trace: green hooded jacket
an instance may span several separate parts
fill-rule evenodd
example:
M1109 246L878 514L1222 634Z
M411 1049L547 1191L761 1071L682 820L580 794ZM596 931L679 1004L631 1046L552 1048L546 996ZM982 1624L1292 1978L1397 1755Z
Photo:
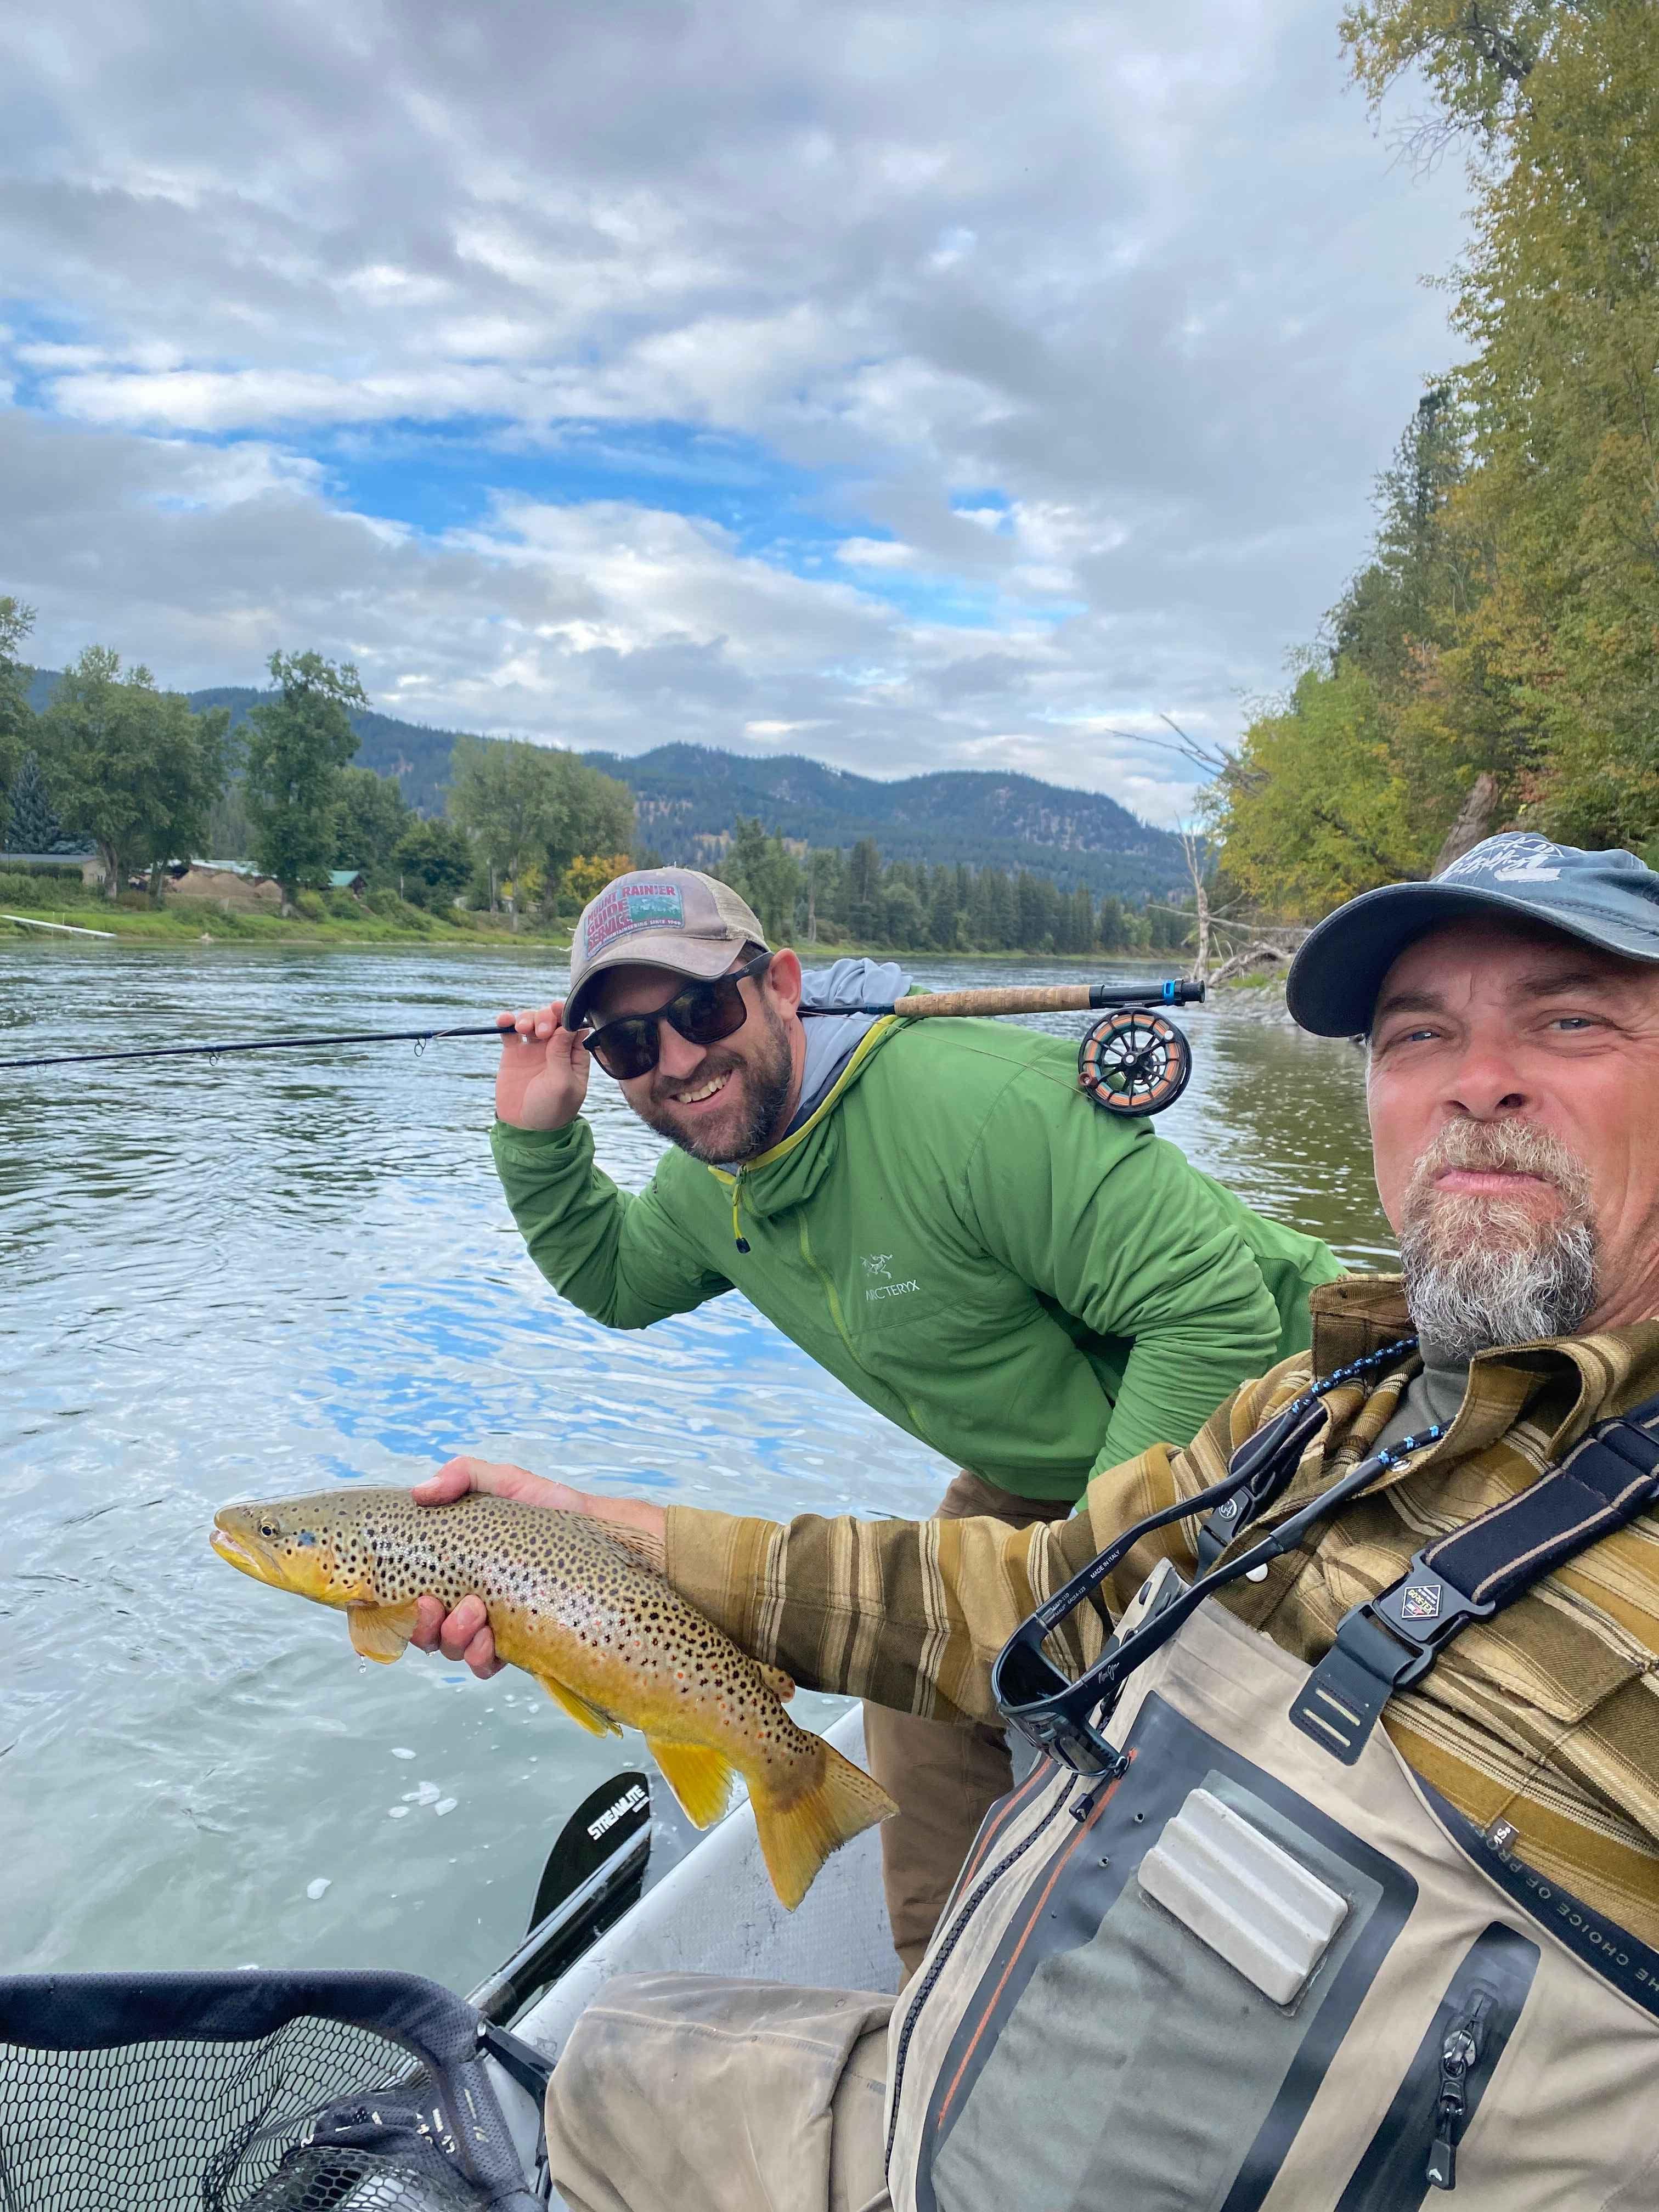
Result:
M988 1020L884 1018L864 1036L824 1102L799 1129L732 1174L670 1149L641 1194L625 1194L594 1166L592 1131L582 1119L550 1133L495 1124L492 1147L509 1205L537 1266L565 1297L608 1327L640 1328L737 1287L783 1332L868 1404L950 1459L1018 1495L1073 1501L1097 1469L1124 1462L1155 1443L1184 1445L1231 1389L1309 1344L1308 1291L1343 1271L1324 1244L1255 1214L1140 1121L1106 1114L1079 1090L1074 1047L1055 1036Z

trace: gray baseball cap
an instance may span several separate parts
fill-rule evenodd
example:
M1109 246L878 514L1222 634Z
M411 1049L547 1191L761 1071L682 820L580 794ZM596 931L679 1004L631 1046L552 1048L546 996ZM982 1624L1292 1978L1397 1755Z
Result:
M648 965L692 979L710 980L730 969L745 942L767 946L761 924L750 908L730 886L697 871L666 868L629 872L614 880L581 910L572 940L570 986L563 1012L563 1025L574 1030L581 1025L594 983L605 969L623 965Z
M1299 1025L1317 1034L1344 1036L1368 1032L1379 989L1393 962L1414 941L1456 918L1503 914L1545 927L1629 958L1659 963L1659 875L1626 850L1589 851L1559 845L1534 833L1511 832L1486 839L1430 881L1386 885L1351 900L1320 923L1304 941L1288 971L1286 994L1289 1011Z

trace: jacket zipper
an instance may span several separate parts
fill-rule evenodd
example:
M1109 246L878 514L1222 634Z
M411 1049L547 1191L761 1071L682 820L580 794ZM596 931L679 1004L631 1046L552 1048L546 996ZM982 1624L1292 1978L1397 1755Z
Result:
M1472 1943L1452 1977L1399 2087L1338 2201L1336 2212L1418 2212L1428 2191L1455 2189L1458 2148L1526 2005L1540 1958L1539 1946L1504 1923L1493 1923Z
M1468 2077L1479 2067L1486 2045L1487 2023L1498 2001L1491 1990L1476 1991L1467 2008L1442 2039L1437 2133L1428 2160L1427 2179L1431 2186L1449 2191L1455 2187L1455 2149L1468 2120Z
M732 1173L732 1213L733 1241L738 1254L748 1254L751 1248L741 1230L739 1212L742 1181L746 1168L740 1164Z
M964 1901L943 1942L939 1945L908 2009L895 2054L890 2095L890 2114L883 2170L890 2170L900 2106L903 2077L911 2038L920 2014L942 1971L981 1902L1001 1878L1042 1835L1068 1801L1079 1777L1070 1773L1062 1790L1034 1828L983 1876Z

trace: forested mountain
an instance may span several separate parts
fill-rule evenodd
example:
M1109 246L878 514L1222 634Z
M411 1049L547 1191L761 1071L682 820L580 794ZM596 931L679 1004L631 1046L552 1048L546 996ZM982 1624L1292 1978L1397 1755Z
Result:
M889 782L860 776L796 756L758 759L678 743L632 758L596 751L585 757L592 766L628 784L636 796L639 839L672 860L691 862L741 816L812 847L849 847L862 836L874 839L884 858L937 864L958 861L1040 872L1060 886L1137 896L1186 885L1179 843L1171 834L1150 828L1109 797L1055 787L1028 776L984 771L945 771Z
M872 838L888 860L1030 869L1066 890L1080 886L1136 899L1186 888L1187 878L1178 842L1169 832L1151 828L1105 795L1066 789L1025 775L983 771L945 771L890 782L858 775L795 755L757 759L701 746L672 743L634 757L597 751L582 756L589 765L626 784L636 794L639 844L684 865L708 860L738 817L752 818L794 843L848 848L861 838ZM370 710L356 710L349 718L361 742L356 765L398 778L406 800L424 815L441 814L457 732L410 723ZM253 687L225 686L190 693L191 708L228 708L233 730L266 694ZM49 702L56 672L36 670L30 702L39 711Z

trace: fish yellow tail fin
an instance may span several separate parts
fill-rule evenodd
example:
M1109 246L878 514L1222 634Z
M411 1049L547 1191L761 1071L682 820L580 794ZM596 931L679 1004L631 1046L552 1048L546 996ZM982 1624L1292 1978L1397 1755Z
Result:
M898 1810L890 1797L872 1778L820 1739L820 1758L805 1785L784 1792L769 1792L751 1775L750 1795L763 1854L775 1891L785 1907L792 1911L799 1904L828 1857L842 1844Z

